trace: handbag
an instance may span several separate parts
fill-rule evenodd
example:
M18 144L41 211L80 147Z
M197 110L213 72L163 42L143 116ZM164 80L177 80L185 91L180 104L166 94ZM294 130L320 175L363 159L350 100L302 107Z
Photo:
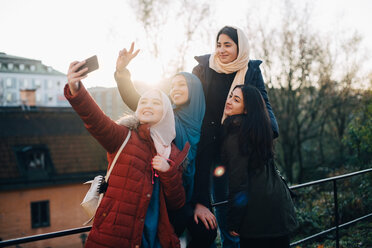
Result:
M120 154L124 148L128 141L131 135L131 131L130 129L126 138L116 154L114 159L111 164L110 168L107 173L105 177L101 175L96 176L94 179L86 182L83 184L91 184L91 185L83 200L80 205L81 205L90 219L83 224L86 225L90 223L94 218L96 212L106 190L108 184L108 180L113 169Z
M287 182L286 180L281 174L279 170L275 164L273 162L274 166L274 169L279 177L280 177L282 181L286 187L289 192L292 199L298 196L297 195L290 187L289 187Z

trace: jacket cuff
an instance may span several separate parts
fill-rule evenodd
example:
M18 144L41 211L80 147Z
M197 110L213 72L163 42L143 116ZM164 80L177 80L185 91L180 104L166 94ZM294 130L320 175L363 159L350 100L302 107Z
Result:
M193 196L193 197L191 201L194 205L199 204L200 204L208 208L212 208L210 207L212 206L209 198L208 199L208 195L206 196L203 194L198 193L200 192L195 192L195 190L194 189Z
M235 212L235 209L229 206L229 209L227 215L227 227L228 231L234 231L238 233L240 232L240 224L242 220L242 216L238 213L241 213L241 211L239 211Z
M121 71L117 71L117 70L115 71L114 76L115 79L126 78L130 78L131 76L131 75L128 69L126 67L125 69Z
M67 82L64 88L64 94L67 100L71 103L76 103L81 101L81 99L83 99L88 92L87 91L83 84L80 81L80 85L79 88L73 96L72 94L68 83Z
M173 177L177 175L177 167L173 161L168 161L169 165L170 163L170 169L169 167L168 171L164 172L158 171L157 172L162 179L162 180L169 181L173 180Z

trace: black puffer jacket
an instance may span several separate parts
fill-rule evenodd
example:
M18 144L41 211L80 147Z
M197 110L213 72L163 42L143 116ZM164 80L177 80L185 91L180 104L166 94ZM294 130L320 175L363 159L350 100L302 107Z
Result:
M227 219L227 223L229 230L233 230L239 233L241 237L248 238L254 238L275 237L287 235L296 229L297 225L296 217L293 203L288 188L276 170L273 159L272 159L263 166L256 166L250 156L244 156L240 153L239 144L239 131L240 123L239 116L236 116L234 121L229 122L229 126L224 128L225 132L222 148L222 159L227 168L229 185L229 206Z

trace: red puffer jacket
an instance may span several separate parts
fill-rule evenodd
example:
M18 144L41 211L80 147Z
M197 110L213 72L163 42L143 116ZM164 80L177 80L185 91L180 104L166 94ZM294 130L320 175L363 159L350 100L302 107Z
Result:
M135 248L141 246L143 228L145 217L153 189L152 179L153 173L151 166L151 160L157 154L151 137L148 125L139 125L137 129L132 131L131 137L118 159L109 179L109 185L101 203L97 210L93 224L86 243L86 247L116 247ZM108 151L108 161L111 162L128 133L128 127L116 123L104 114L83 86L81 85L79 91L73 96L67 84L65 90L65 96L84 122L87 129L100 143ZM160 180L160 208L158 230L158 237L162 247L168 248L180 247L179 240L175 234L172 226L169 221L167 210L177 209L183 206L185 202L185 195L182 183L182 169L181 164L184 160L188 151L188 145L181 153L173 143L170 158L172 167L165 173L158 172Z

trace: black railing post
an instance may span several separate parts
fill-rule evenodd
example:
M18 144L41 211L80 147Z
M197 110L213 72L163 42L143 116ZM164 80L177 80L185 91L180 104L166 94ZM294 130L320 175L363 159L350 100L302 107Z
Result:
M339 220L338 207L337 190L337 180L333 180L334 196L334 205L335 221L336 239L336 248L339 248Z

